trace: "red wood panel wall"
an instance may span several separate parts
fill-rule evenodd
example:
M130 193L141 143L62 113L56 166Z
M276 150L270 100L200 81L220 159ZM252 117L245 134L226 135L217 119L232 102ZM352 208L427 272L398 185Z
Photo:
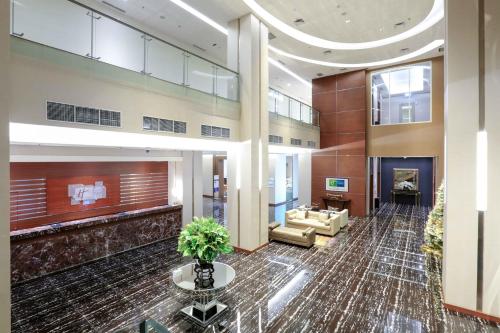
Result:
M330 177L341 177L349 179L349 193L343 193L345 198L351 199L350 215L363 217L366 213L366 111L366 72L363 70L349 73L320 78L313 80L312 102L314 108L320 112L320 132L321 150L313 154L312 161L312 201L323 205L321 197L326 195L325 178Z
M168 162L78 162L60 163L11 163L11 229L15 230L47 224L103 215L168 204ZM94 204L71 205L71 200L68 196L68 184L75 184L93 185L97 181L102 181L106 189L106 198L97 200ZM36 193L37 203L44 202L45 210L41 210L32 216L22 214L27 214L25 203L32 205L31 201L22 201L28 198L32 198ZM37 192L33 193L32 188L35 181L37 185ZM41 199L37 197L42 193L46 196ZM122 194L126 199L121 198Z

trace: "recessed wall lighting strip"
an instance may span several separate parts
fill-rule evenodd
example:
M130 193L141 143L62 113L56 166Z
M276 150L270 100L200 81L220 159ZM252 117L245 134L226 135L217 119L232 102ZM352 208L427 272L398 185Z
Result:
M355 68L376 67L383 66L400 62L406 61L424 54L444 45L444 39L438 39L415 51L398 57L378 61L363 63L337 63L317 60L303 57L299 56L289 53L277 48L270 45L268 49L279 55L296 60L304 62L328 67L345 68Z
M269 57L268 58L269 64L273 65L274 66L288 74L296 79L305 85L311 88L312 88L312 84L311 82L306 80L283 65L279 62Z
M254 0L242 0L254 13L269 24L283 33L301 42L314 46L328 49L345 50L353 50L368 49L391 44L407 39L420 33L430 28L444 18L444 0L435 0L432 8L428 15L419 23L408 30L397 35L373 41L353 43L339 42L324 39L310 35L292 27L277 18L263 8Z

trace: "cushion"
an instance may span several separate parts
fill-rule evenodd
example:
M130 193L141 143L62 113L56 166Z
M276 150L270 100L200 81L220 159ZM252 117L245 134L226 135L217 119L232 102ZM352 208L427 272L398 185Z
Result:
M328 221L329 217L329 214L325 213L319 213L318 216L319 221L324 222Z
M304 220L306 217L306 211L298 211L295 215L295 219Z
M308 218L315 219L319 219L319 213L317 212L309 211L308 214Z
M326 225L324 223L314 219L303 219L301 220L297 219L293 219L289 221L289 224L295 224L301 226L306 226L320 229L327 230L330 228L330 224Z

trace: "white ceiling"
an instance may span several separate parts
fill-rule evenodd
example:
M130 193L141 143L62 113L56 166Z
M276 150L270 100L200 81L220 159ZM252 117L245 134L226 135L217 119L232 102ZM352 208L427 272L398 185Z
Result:
M301 0L258 0L259 4L273 15L291 26L304 32L321 38L343 42L362 42L376 40L392 36L408 30L424 19L432 8L434 0ZM104 0L125 10L125 14L115 11L116 16L124 17L142 28L168 36L171 41L196 53L224 65L226 61L226 36L168 0ZM349 63L362 63L393 58L418 49L437 39L444 39L444 22L442 21L422 33L400 42L372 49L358 50L331 50L331 54L324 54L325 49L318 48L299 42L269 26L269 30L276 36L269 44L285 51L304 57L325 61ZM240 0L182 0L223 26L232 20L249 13L250 9ZM270 65L270 85L310 103L311 97L310 88ZM293 60L270 52L270 56L283 62L288 68L307 80L316 78L318 73L329 75L342 72L339 68L326 67ZM108 6L102 5L102 0L86 0L86 4L98 6L101 10ZM437 49L419 58L425 58L440 55ZM300 18L304 20L303 24L295 26L294 21ZM403 21L403 25L395 25ZM204 51L197 49L201 47Z

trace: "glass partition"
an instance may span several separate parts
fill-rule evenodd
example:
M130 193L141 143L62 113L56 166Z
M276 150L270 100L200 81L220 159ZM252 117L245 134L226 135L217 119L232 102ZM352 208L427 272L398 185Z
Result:
M215 69L214 65L196 56L190 55L187 59L187 86L210 94L214 94L215 82Z
M142 33L138 31L106 17L99 15L95 15L95 21L94 50L93 57L101 61L120 67L139 72L143 71L144 67L144 38Z
M281 93L275 89L269 88L268 99L268 111L272 113L299 121L303 123L310 124L315 126L319 126L319 113L310 106L288 96Z
M300 121L301 119L301 104L299 101L292 99L290 99L290 118Z
M228 99L234 100L238 100L238 75L224 68L218 67L216 69L216 95Z
M239 77L237 73L223 67L163 41L140 30L127 25L108 16L68 0L11 0L11 35L107 63L113 65L204 92L218 97L237 101L239 97Z
M184 62L185 56L183 51L154 38L150 38L147 43L147 51L146 72L156 78L182 85L184 82Z
M73 4L65 0L52 0L48 1L34 0L16 0L11 2L11 33L16 36L21 37L42 44L80 55L85 56L91 53L91 28L92 23L91 12L85 8Z

